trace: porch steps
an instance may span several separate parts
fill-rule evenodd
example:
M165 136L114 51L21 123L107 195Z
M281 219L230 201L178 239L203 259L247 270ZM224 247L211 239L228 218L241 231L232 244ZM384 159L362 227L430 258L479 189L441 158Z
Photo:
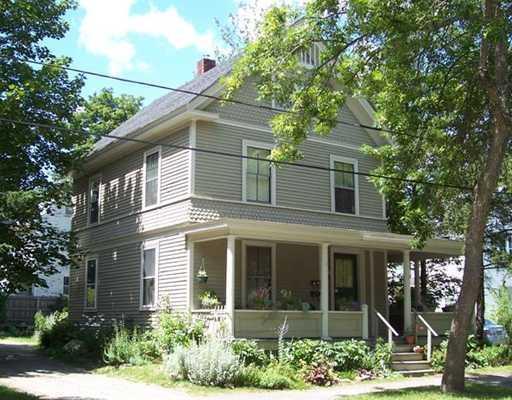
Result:
M422 353L416 353L412 350L412 346L404 344L394 344L393 349L391 367L393 370L405 376L421 376L433 374L434 372L431 368L430 362L426 361Z

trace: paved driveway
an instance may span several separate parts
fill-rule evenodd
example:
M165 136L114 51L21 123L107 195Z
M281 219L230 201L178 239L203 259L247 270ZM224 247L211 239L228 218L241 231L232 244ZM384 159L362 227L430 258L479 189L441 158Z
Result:
M0 346L0 384L39 396L46 400L166 400L199 399L204 398L212 400L221 399L274 400L280 399L295 400L313 399L318 400L329 400L341 396L348 396L385 390L437 385L440 383L440 376L406 379L395 381L375 383L370 382L301 391L258 391L242 392L238 390L220 395L217 393L211 396L196 396L177 389L168 389L155 385L150 385L89 373L83 369L70 367L65 364L48 358L30 346L2 342ZM512 385L512 377L508 375L496 375L476 378L480 381L501 385Z

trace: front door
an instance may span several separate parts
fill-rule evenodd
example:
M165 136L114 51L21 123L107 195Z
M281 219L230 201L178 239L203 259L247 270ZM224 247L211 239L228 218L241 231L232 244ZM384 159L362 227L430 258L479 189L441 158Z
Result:
M359 290L359 278L357 256L350 254L342 254L336 253L334 256L334 268L333 272L334 288L334 310L339 311L343 311L358 310L360 305Z

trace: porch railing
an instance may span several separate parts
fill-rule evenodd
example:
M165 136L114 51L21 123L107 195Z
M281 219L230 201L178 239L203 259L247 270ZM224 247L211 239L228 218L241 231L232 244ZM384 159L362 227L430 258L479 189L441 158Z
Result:
M416 314L417 317L424 326L426 327L427 331L427 361L429 362L431 361L432 349L432 335L437 336L435 337L439 336L437 333L423 317L421 314Z
M384 324L387 328L388 334L388 344L392 346L393 344L393 336L399 336L398 332L396 331L382 314L376 310L374 310L377 316Z

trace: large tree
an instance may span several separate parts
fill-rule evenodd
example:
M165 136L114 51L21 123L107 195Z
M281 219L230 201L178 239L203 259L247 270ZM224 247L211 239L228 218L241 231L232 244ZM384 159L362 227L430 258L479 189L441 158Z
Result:
M349 95L366 97L375 106L380 123L388 132L392 143L377 149L365 149L383 162L376 173L401 179L373 179L383 194L400 207L400 220L415 236L414 245L421 247L427 238L440 233L460 234L464 236L464 278L451 330L442 387L447 391L460 391L464 389L465 342L478 292L485 232L493 202L497 197L510 195L511 188L505 183L498 187L505 155L510 149L512 122L510 112L510 71L511 2L500 0L418 0L413 2L394 0L311 0L303 11L275 7L265 17L257 40L247 45L226 82L228 95L234 95L248 77L254 77L261 98L289 105L289 112L278 113L270 121L277 141L271 156L276 159L301 158L300 145L311 131L327 136L338 121L340 109ZM316 44L320 46L320 62L311 69L299 65L297 54Z
M56 267L68 262L66 252L69 242L69 235L49 225L42 217L42 212L52 212L53 207L69 204L70 185L65 176L84 152L85 136L79 132L42 129L0 120L0 295L5 295L34 284L44 285L43 276L55 272ZM67 127L71 122L75 111L81 104L81 89L84 81L81 76L71 78L64 70L55 67L69 64L69 58L55 58L44 44L45 40L62 38L68 29L68 25L63 18L74 2L66 0L5 0L0 3L0 118L5 118ZM37 67L24 60L33 60L50 64Z

